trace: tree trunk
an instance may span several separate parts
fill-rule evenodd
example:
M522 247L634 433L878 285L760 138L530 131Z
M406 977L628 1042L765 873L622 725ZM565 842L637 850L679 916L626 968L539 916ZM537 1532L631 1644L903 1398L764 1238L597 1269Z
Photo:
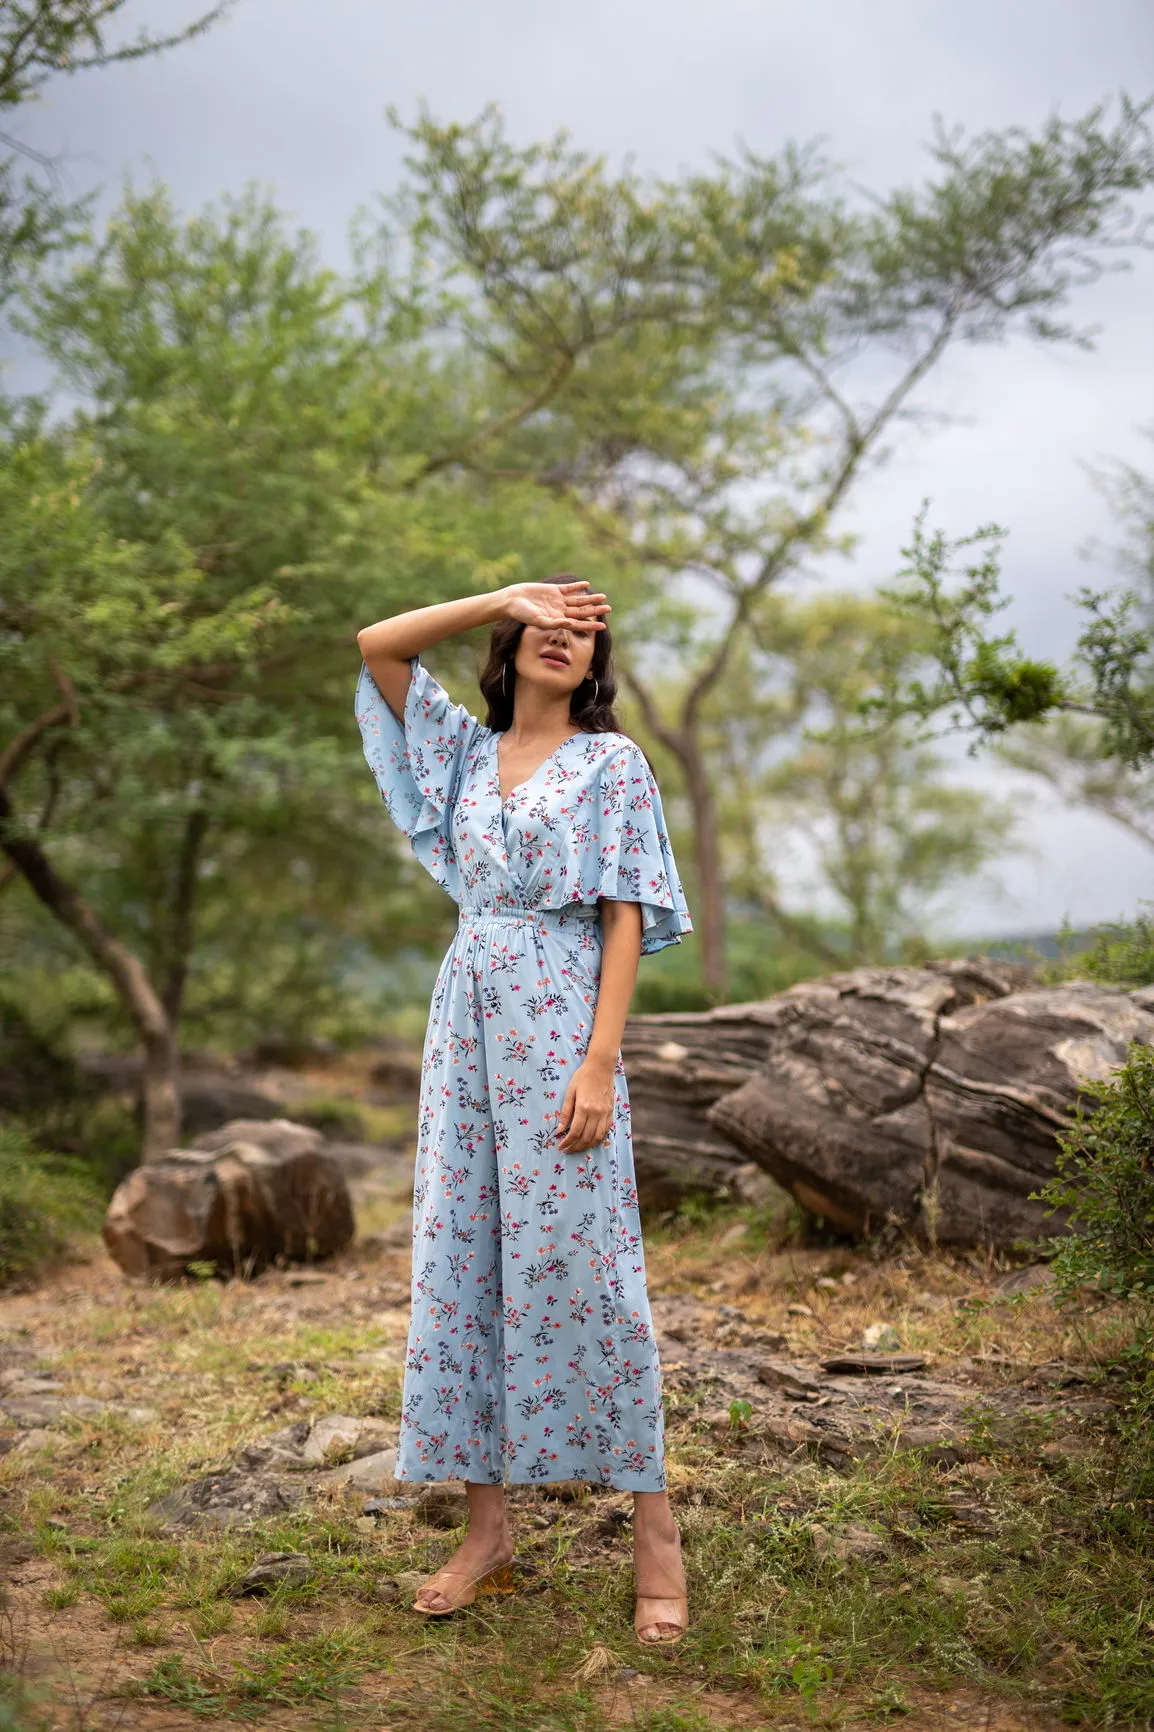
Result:
M163 1005L174 1035L180 1023L194 933L197 872L201 850L210 825L209 813L203 808L196 808L187 815L177 866L172 902L168 949L162 992Z
M178 1144L180 1111L176 1046L171 1022L140 961L105 929L94 911L74 888L61 878L37 841L9 833L14 814L6 791L0 786L0 846L45 907L78 938L101 971L109 978L140 1036L144 1059L141 1089L143 1115L141 1159L148 1162Z

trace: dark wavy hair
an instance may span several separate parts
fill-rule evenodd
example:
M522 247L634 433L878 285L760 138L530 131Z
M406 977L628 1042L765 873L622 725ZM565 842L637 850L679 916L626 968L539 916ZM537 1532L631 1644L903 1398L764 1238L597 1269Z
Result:
M617 692L617 682L613 667L611 632L607 626L594 634L593 655L589 673L571 694L570 715L573 722L585 732L624 732L613 708ZM521 621L502 620L492 629L488 658L479 678L480 690L488 706L486 724L493 731L505 732L513 721L516 678L514 660L524 627ZM561 584L579 581L572 573L557 573L541 580L546 583Z

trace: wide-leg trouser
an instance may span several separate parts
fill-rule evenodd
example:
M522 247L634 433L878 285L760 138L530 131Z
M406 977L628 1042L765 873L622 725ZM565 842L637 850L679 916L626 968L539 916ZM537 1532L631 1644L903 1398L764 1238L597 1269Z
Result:
M601 954L600 922L585 912L492 907L462 909L458 931L437 975L426 1036L414 1191L412 1300L397 1471L404 1481L460 1478L487 1483L587 1479L622 1489L661 1490L665 1485L661 1375L647 1294L624 1065L617 1057L614 1124L603 1146L567 1155L554 1146L566 1089L588 1046L596 1004Z

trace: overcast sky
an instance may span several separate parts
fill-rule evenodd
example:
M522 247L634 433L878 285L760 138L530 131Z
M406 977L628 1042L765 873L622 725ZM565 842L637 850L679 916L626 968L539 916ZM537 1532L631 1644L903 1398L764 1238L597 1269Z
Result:
M411 116L423 98L439 118L466 120L496 98L516 139L525 142L566 126L579 144L666 174L746 144L763 153L820 135L854 181L881 190L920 175L933 114L971 130L1041 123L1054 109L1071 118L1123 88L1135 99L1154 93L1154 4L1149 0L819 0L588 0L544 6L537 0L242 0L208 36L161 59L55 84L39 112L20 119L23 139L64 159L69 191L159 176L188 210L253 180L272 188L284 208L317 233L331 262L343 263L346 225L356 208L398 183L402 149L383 117L389 103ZM1093 354L1016 340L998 349L956 351L920 400L955 419L947 431L901 437L888 466L855 500L848 522L861 537L853 568L831 567L827 581L865 583L889 576L922 498L931 496L935 521L958 534L993 518L1011 529L1005 569L1014 623L1033 649L1061 655L1074 637L1073 590L1110 573L1078 557L1088 540L1111 537L1111 521L1084 465L1120 457L1154 469L1154 448L1138 431L1154 423L1154 253L1080 295L1077 316L1103 328ZM992 933L1114 918L1154 894L1154 857L1104 820L1065 812L1015 778L966 769L986 786L1019 789L1029 804L1023 855L999 868L1003 893L977 882L955 897L952 922L960 932ZM151 0L125 9L126 27L172 28L194 16L196 0Z

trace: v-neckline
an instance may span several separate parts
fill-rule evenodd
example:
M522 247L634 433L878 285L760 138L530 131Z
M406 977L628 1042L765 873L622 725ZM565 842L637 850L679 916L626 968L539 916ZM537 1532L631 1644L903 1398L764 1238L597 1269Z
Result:
M502 799L499 750L499 742L508 730L494 732L494 774L500 808L503 813L514 798L521 790L530 785L554 758L574 739L583 734L585 730L578 729L575 733L567 737L537 765L530 775L514 786L509 795Z

